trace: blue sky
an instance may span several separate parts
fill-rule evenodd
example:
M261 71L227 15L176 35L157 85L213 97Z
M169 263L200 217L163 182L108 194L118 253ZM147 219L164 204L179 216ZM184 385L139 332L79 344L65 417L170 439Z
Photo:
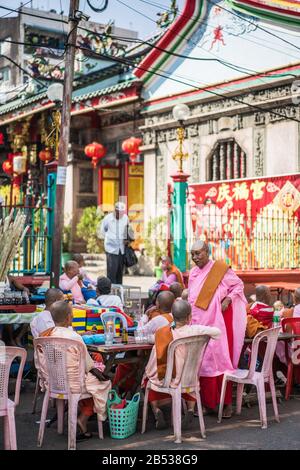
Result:
M117 26L133 29L139 31L139 36L145 38L155 31L156 26L155 22L157 18L157 12L164 10L164 6L168 8L170 4L170 0L146 0L152 3L156 4L162 7L157 7L150 5L142 0L119 0L137 10L141 13L153 19L152 21L133 11L125 5L121 4L118 0L109 0L108 8L102 13L95 13L89 8L86 0L80 0L80 8L90 16L90 20L94 21L107 23L109 20L114 19ZM37 7L42 10L47 11L54 9L60 12L62 9L66 15L69 9L69 0L32 0L32 5L35 9ZM0 0L0 5L12 8L17 8L21 5L19 0ZM101 5L104 0L90 0L95 5ZM6 15L8 12L0 8L0 16ZM180 9L186 1L180 0L178 3ZM23 4L26 4L28 0L23 0ZM13 16L16 14L12 13L8 16ZM30 7L30 1L27 6Z

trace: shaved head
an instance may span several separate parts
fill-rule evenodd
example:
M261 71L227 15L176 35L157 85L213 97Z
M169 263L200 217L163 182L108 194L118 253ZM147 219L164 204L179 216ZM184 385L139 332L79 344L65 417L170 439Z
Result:
M296 289L295 288L294 294L294 298L295 304L300 304L300 287Z
M66 325L66 326L70 324L72 320L72 305L64 301L55 301L50 308L50 312L52 317L55 324L56 325Z
M271 303L271 292L269 287L264 285L260 285L256 287L256 301L264 303L268 305L272 304Z
M170 269L172 265L172 261L170 257L168 256L162 256L161 259L161 264L163 271L166 271Z
M173 282L170 286L170 293L171 291L174 295L175 299L178 299L176 298L181 297L183 289L182 285L178 282Z
M191 306L186 300L178 299L174 302L172 309L172 314L175 322L186 323L188 323L190 319L191 311Z
M50 306L55 302L64 299L64 295L62 291L60 289L54 288L49 288L46 292L45 297L45 301L46 307L49 311Z
M195 251L204 250L208 252L209 254L209 248L208 243L202 240L199 240L194 242L191 248L191 251Z
M175 297L173 293L169 291L163 291L158 294L156 302L159 309L166 313L170 313L172 308L172 306L175 300Z
M72 278L79 274L79 266L77 262L73 260L71 260L66 263L64 268L65 272L69 278Z
M195 242L194 242L191 248L191 256L194 263L201 269L208 263L209 259L209 246L205 241L199 240Z
M186 300L186 301L188 300L188 296L189 294L188 289L184 289L182 292L181 298L183 299L181 300Z

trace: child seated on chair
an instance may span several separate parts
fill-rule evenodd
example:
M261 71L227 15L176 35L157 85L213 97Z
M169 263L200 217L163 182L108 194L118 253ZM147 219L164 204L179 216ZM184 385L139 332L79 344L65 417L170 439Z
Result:
M84 288L83 280L83 276L80 274L78 262L74 261L68 261L65 265L64 269L65 273L60 276L59 281L59 287L62 291L66 293L66 292L71 291L74 301L78 304L84 304L85 300L82 291L83 286Z
M51 288L46 291L45 296L45 310L39 312L37 316L34 318L30 324L31 331L34 339L35 338L39 337L42 332L50 328L55 326L50 310L51 305L55 302L64 300L64 296L63 292L59 289Z
M111 388L111 382L103 373L105 367L102 360L101 354L97 353L94 355L95 362L89 354L82 338L76 332L69 328L71 326L73 317L71 304L62 301L56 301L50 308L50 312L55 326L48 329L41 334L42 337L53 337L71 339L79 341L84 344L85 352L85 368L86 372L85 379L85 390L80 390L76 381L76 371L72 370L79 361L70 349L67 361L69 371L70 389L77 393L90 393L92 398L83 399L79 403L80 413L77 421L80 431L79 440L88 438L93 436L87 430L87 424L89 417L96 413L103 422L106 418L106 405L109 392ZM43 365L40 364L41 370L43 370Z
M97 294L97 299L90 299L87 303L88 305L92 305L106 307L117 307L123 310L123 305L121 300L118 295L111 294L111 288L112 284L109 278L102 276L103 277L98 277L97 282L97 286L96 290Z
M175 301L175 297L173 293L169 291L163 291L158 294L155 307L148 309L142 317L142 321L144 329L150 334L154 335L159 328L167 325L173 321L173 318L171 314L172 307Z
M148 381L158 386L162 386L165 377L167 366L167 353L169 344L176 339L197 335L208 335L215 339L219 337L221 332L218 328L199 325L190 325L191 317L191 306L187 301L179 299L174 302L172 307L173 323L157 330L155 334L155 344L152 350L142 383L145 387ZM160 407L170 399L168 394L150 390L148 398L155 417L157 429L164 429L166 426L165 418ZM175 356L175 371L170 386L175 388L179 385L185 361L186 353L185 346L181 345L176 349ZM181 396L186 400L187 406L187 410L183 422L183 428L187 428L192 423L196 399L195 393L185 393Z
M84 270L85 263L83 255L77 253L73 255L73 261L75 261L78 263L79 269L80 274L83 276L83 281L87 283L87 287L92 286L95 288L97 283L96 282L96 281L90 278L87 273L85 269Z
M175 300L173 293L167 291L163 291L158 294L156 304L156 310L151 313L150 318L145 313L142 318L144 332L148 337L148 342L154 343L155 339L155 333L158 329L166 326L173 322L173 317L171 313L172 306ZM116 372L113 381L113 387L118 387L120 393L129 392L135 384L135 380L138 364L119 364L116 369Z

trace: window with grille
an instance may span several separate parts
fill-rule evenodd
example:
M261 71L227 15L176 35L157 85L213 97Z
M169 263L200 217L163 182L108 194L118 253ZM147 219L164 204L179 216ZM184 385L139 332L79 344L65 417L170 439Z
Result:
M228 139L230 140L219 141L215 146L207 161L207 180L210 181L226 180L240 178L244 178L248 175L246 169L247 159L246 154L234 139Z

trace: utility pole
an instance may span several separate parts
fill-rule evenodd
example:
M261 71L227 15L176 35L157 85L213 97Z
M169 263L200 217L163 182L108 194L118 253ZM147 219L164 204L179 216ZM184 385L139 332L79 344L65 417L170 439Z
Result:
M58 288L61 268L62 237L64 224L64 205L67 167L67 158L70 135L71 109L74 69L75 49L77 34L77 26L79 21L75 16L75 11L79 9L79 0L70 0L69 19L69 33L67 37L67 47L65 61L65 70L61 120L61 124L59 148L56 188L56 200L54 216L54 226L52 246L52 260L51 265L52 279L52 285Z

